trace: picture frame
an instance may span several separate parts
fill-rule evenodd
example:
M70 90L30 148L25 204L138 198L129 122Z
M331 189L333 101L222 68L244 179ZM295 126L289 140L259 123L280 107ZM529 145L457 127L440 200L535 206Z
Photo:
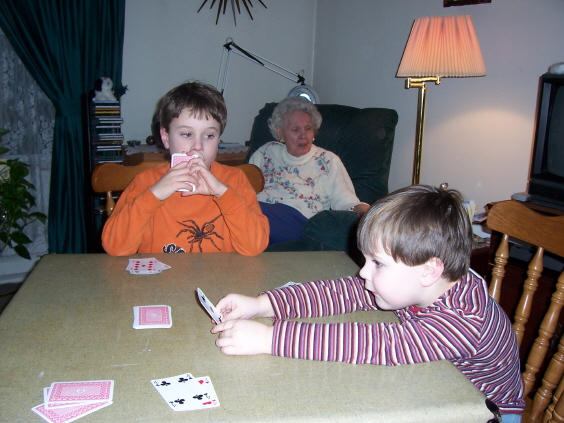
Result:
M459 6L466 5L480 4L487 3L491 3L491 0L444 0L443 7Z

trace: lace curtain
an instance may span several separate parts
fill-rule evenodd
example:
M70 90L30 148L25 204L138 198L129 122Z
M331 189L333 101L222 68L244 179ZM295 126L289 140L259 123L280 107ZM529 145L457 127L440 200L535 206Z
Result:
M0 127L11 131L2 137L2 146L11 149L8 153L0 157L4 159L19 159L29 165L30 174L28 179L36 188L34 194L36 198L36 210L48 214L49 189L55 108L35 82L14 51L4 33L0 29ZM47 226L39 222L35 222L26 227L25 233L33 242L26 246L31 255L40 255L48 253ZM15 255L13 251L6 248L0 256Z

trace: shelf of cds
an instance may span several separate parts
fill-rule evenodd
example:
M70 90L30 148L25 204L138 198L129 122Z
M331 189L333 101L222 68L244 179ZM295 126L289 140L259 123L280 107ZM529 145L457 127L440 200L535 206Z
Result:
M122 163L123 159L122 150L122 146L124 138L121 128L123 122L119 101L91 101L88 107L88 127L91 168L93 170L96 165L107 162Z
M123 119L121 113L121 106L119 101L93 101L88 95L84 95L83 102L84 146L86 179L85 184L85 191L90 193L85 197L86 205L85 225L87 236L87 253L104 253L101 243L101 231L106 217L101 211L105 209L105 195L97 194L92 191L90 180L91 174L97 165L108 162L122 164L123 160L122 146L124 139L122 131Z

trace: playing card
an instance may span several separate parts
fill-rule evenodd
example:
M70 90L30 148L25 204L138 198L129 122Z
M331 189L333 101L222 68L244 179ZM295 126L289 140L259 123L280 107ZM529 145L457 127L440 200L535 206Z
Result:
M198 299L202 305L215 322L218 324L222 322L222 315L205 295L201 290L200 288L197 288Z
M173 411L185 411L218 407L220 404L211 380L208 376L194 378L190 373L167 378L150 381Z
M44 405L46 409L50 409L62 407L66 407L78 405L83 405L86 403L73 401L73 402L56 403L52 403L50 404L46 402L48 400L50 389L50 387L47 387L43 389L43 396L45 403L41 405Z
M135 329L167 328L172 327L171 307L166 305L153 305L149 306L137 306L133 307L134 318L133 327Z
M171 167L173 167L179 163L193 159L191 158L196 158L201 157L197 154L189 155L181 153L173 153L171 157Z
M201 157L197 154L190 155L179 153L174 153L171 157L171 167L173 167L179 163L193 159L191 158L196 158ZM195 188L196 188L194 184L190 182L187 183L192 186L191 187L190 189L180 189L177 191L181 191L194 192Z
M113 380L100 380L98 381L84 381L62 382L56 382L52 383L50 388L44 401L46 408L50 408L50 404L56 404L74 402L90 403L108 401L112 401L114 384Z
M50 423L68 423L76 420L80 418L112 404L112 401L104 401L102 402L86 403L81 403L78 405L64 407L60 407L47 409L44 404L39 405L30 409L46 421Z
M145 259L129 259L129 263L125 270L129 271L132 274L142 275L143 274L156 274L171 267L159 261L155 258L147 258Z

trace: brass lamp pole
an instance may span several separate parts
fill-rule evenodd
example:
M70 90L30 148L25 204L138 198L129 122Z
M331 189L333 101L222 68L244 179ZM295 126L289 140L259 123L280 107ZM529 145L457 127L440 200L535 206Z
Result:
M440 84L440 77L417 78L407 78L405 85L406 89L413 88L419 88L416 127L416 136L412 180L412 184L420 184L420 175L424 134L426 106L426 90L427 92L426 82L435 82L436 86Z

